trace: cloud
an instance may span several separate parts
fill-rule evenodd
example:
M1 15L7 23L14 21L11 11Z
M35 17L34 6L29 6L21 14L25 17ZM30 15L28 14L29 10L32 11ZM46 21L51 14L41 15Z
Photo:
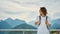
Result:
M59 12L60 14L59 10L60 12L60 6L59 8L60 4L60 0L0 0L0 18L4 19L5 18L9 18L10 17L16 19L14 18L23 19L27 21L31 21L34 20L37 15L38 17L38 12L40 7L42 6L46 7L48 11L48 15L53 19L55 15L53 15L57 12ZM60 17L59 15L58 17ZM57 15L57 14L56 13L56 15Z
M60 17L60 12L56 12L54 15L54 17Z

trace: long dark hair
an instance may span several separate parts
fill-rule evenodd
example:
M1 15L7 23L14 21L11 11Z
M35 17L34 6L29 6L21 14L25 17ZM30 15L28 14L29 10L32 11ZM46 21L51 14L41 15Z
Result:
M47 14L47 9L44 7L40 7L41 12L46 16Z

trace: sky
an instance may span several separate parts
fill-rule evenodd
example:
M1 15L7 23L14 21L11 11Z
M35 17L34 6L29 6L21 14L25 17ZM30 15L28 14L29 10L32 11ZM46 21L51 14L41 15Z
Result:
M16 19L20 19L24 20L28 22L35 20L36 16L40 15L39 14L39 11L40 7L46 7L46 8L48 12L48 16L50 16L52 20L55 19L56 19L60 18L60 0L0 0L0 20L3 20L9 18Z

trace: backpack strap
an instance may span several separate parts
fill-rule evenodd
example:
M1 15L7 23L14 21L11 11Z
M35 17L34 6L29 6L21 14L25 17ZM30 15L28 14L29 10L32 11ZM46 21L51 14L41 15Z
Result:
M48 18L48 16L46 16L46 21ZM49 29L49 27L47 26L48 31Z
M48 18L48 16L46 16L46 21Z
M41 20L41 16L39 16L40 21Z
M41 16L39 16L40 21L41 20ZM46 21L48 18L48 16L46 16Z

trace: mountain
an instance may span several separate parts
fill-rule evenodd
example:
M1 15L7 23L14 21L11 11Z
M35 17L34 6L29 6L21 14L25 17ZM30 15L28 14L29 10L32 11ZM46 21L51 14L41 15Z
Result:
M26 21L17 19L13 20L16 21L14 22L19 24L16 25L20 24L18 25L25 23L26 23Z
M26 24L22 24L15 27L14 29L35 29L37 28L33 26L25 23Z
M37 28L31 25L24 23L25 24L21 24L13 28L14 29L37 29ZM23 34L23 31L18 31L20 32L15 31L13 32L9 32L9 34ZM30 33L30 34L34 32L27 32L25 33ZM37 32L33 33L35 34Z
M54 19L56 20L52 20L52 22L53 24L57 22L58 24L60 21L60 19Z
M0 22L2 21L4 20L0 20Z
M35 27L39 27L35 25L35 20L33 21L31 21L27 24L34 26Z
M52 24L51 29L60 29L60 19L57 19L52 21L53 25Z
M10 29L11 27L8 23L4 21L0 21L0 29Z
M14 20L10 18L5 19L7 20L3 20L6 21L8 24L13 25L12 21L13 23L14 21Z
M8 23L13 27L14 27L21 24L25 23L27 23L23 20L16 19L14 20L10 18L6 19L5 21Z
M24 24L27 23L23 20L16 19L14 20L10 18L7 19L3 21L4 20L0 20L0 29L10 29L18 25ZM0 32L0 34L9 34L9 32ZM15 33L15 32L14 31L14 33ZM20 32L19 31L19 33L20 33Z

